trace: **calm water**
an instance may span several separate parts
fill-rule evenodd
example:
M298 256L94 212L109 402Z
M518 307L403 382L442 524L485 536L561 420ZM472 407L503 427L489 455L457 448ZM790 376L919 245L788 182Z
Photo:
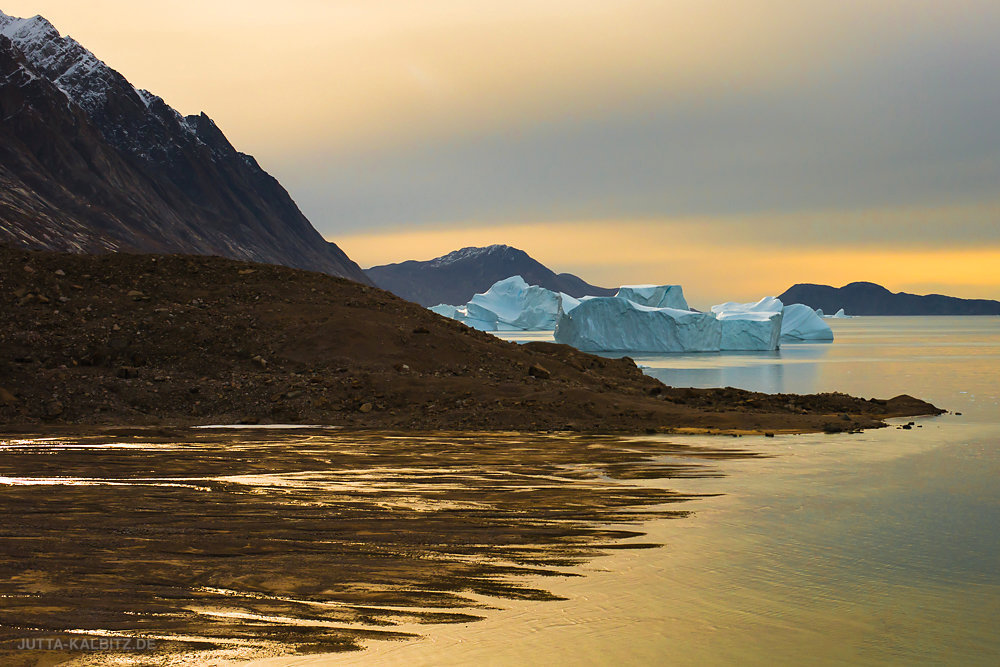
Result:
M276 654L292 645L330 651L338 636L369 647L364 652L267 658L261 664L535 665L726 664L1000 664L1000 325L1000 318L861 318L833 321L836 343L788 345L776 353L636 356L648 372L676 386L730 386L785 392L837 391L887 398L904 392L932 401L951 413L919 420L913 429L890 428L855 434L761 437L655 436L631 439L566 436L200 431L177 434L12 439L2 446L0 564L17 575L1 579L0 638L44 630L132 632L137 624L165 642L228 642L221 651L158 657L195 664ZM662 548L598 550L597 544L625 536L624 543L661 544ZM96 655L77 664L119 664L118 658ZM539 566L584 577L537 576ZM145 664L151 656L122 657L124 664ZM95 607L93 590L105 592Z
M665 549L617 553L591 562L587 577L549 585L570 600L543 604L510 603L481 623L434 628L426 638L405 644L382 644L353 659L356 664L804 664L1000 664L1000 364L1000 318L860 318L831 321L837 340L832 344L790 344L777 353L634 356L651 374L674 386L734 386L765 391L807 392L838 391L883 398L906 392L960 413L919 420L914 430L886 429L859 434L742 438L734 444L769 454L770 458L722 462L724 478L657 482L685 492L723 494L690 502L697 515L688 520L651 522L644 527ZM718 438L670 436L685 443L721 445Z

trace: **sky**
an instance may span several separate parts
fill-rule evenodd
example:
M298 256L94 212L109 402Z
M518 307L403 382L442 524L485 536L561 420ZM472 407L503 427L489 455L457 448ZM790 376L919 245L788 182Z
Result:
M264 1L0 0L0 9L13 16L43 15L141 88L149 89L184 114L207 112L239 150L253 154L286 188L315 226L364 267L409 259L429 259L463 246L504 243L521 248L558 272L569 271L602 286L636 283L682 283L693 305L776 295L797 281L840 285L864 279L898 290L1000 299L1000 4L994 0L581 0L304 0Z

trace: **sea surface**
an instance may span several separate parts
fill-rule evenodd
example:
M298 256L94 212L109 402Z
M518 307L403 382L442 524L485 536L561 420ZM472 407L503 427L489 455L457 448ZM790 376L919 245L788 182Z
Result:
M853 434L740 438L732 443L770 456L720 462L724 476L708 479L656 480L682 492L720 494L687 502L694 515L682 521L655 521L644 524L648 539L665 545L661 550L614 553L588 563L585 578L557 582L549 589L568 598L566 602L505 604L506 609L477 624L433 628L423 640L375 646L367 656L352 657L348 664L574 664L597 665L648 664L901 664L1000 665L1000 317L869 317L828 321L835 330L836 342L786 345L776 353L664 355L631 355L650 374L673 386L732 386L761 391L806 393L832 391L886 398L905 393L927 399L951 413L917 420L912 429L892 428ZM719 437L668 437L682 443L722 447ZM528 334L520 339L549 339L549 334Z
M1000 664L1000 317L830 319L836 342L788 345L773 353L632 356L648 373L673 386L733 386L770 392L840 392L883 399L907 392L950 411L937 417L894 420L893 427L856 434L780 435L774 438L670 435L617 438L556 434L354 434L332 430L200 430L177 433L64 434L0 440L0 569L0 649L27 633L156 638L168 664L256 660L257 664L530 665ZM146 664L154 655L77 655L78 664ZM279 653L304 647L321 653L291 657Z

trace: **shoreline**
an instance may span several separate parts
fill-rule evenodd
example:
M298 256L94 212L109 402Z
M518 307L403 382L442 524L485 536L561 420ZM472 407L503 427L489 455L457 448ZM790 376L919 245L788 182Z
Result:
M317 273L206 256L109 254L83 255L22 250L0 245L0 305L6 314L0 323L0 432L61 426L143 426L168 428L216 423L286 423L335 425L351 430L622 433L671 433L684 428L727 433L846 432L886 426L883 419L943 413L938 407L908 396L867 400L836 393L807 395L765 394L731 388L701 389L670 387L644 374L630 358L607 359L553 343L511 343L440 316L382 290Z
M921 414L904 414L884 417L879 423L851 431L845 430L836 431L794 428L774 429L723 428L680 426L638 430L532 430L467 428L459 429L435 428L398 429L373 427L359 428L333 424L275 424L213 423L129 424L45 423L0 424L0 438L26 435L45 436L90 436L100 434L115 436L129 435L167 437L188 432L226 434L235 435L242 432L264 432L309 435L315 434L408 436L424 437L444 434L458 436L482 435L491 436L565 436L632 437L672 435L685 436L752 437L772 437L789 435L855 433L870 429L905 428L910 425L893 424L886 420L928 419L946 412Z

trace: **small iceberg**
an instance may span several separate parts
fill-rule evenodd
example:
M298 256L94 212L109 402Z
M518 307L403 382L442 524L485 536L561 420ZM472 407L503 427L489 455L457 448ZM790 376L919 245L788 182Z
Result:
M792 304L783 307L783 321L781 327L781 339L787 341L832 341L834 337L831 327L817 314L815 310L805 304Z

